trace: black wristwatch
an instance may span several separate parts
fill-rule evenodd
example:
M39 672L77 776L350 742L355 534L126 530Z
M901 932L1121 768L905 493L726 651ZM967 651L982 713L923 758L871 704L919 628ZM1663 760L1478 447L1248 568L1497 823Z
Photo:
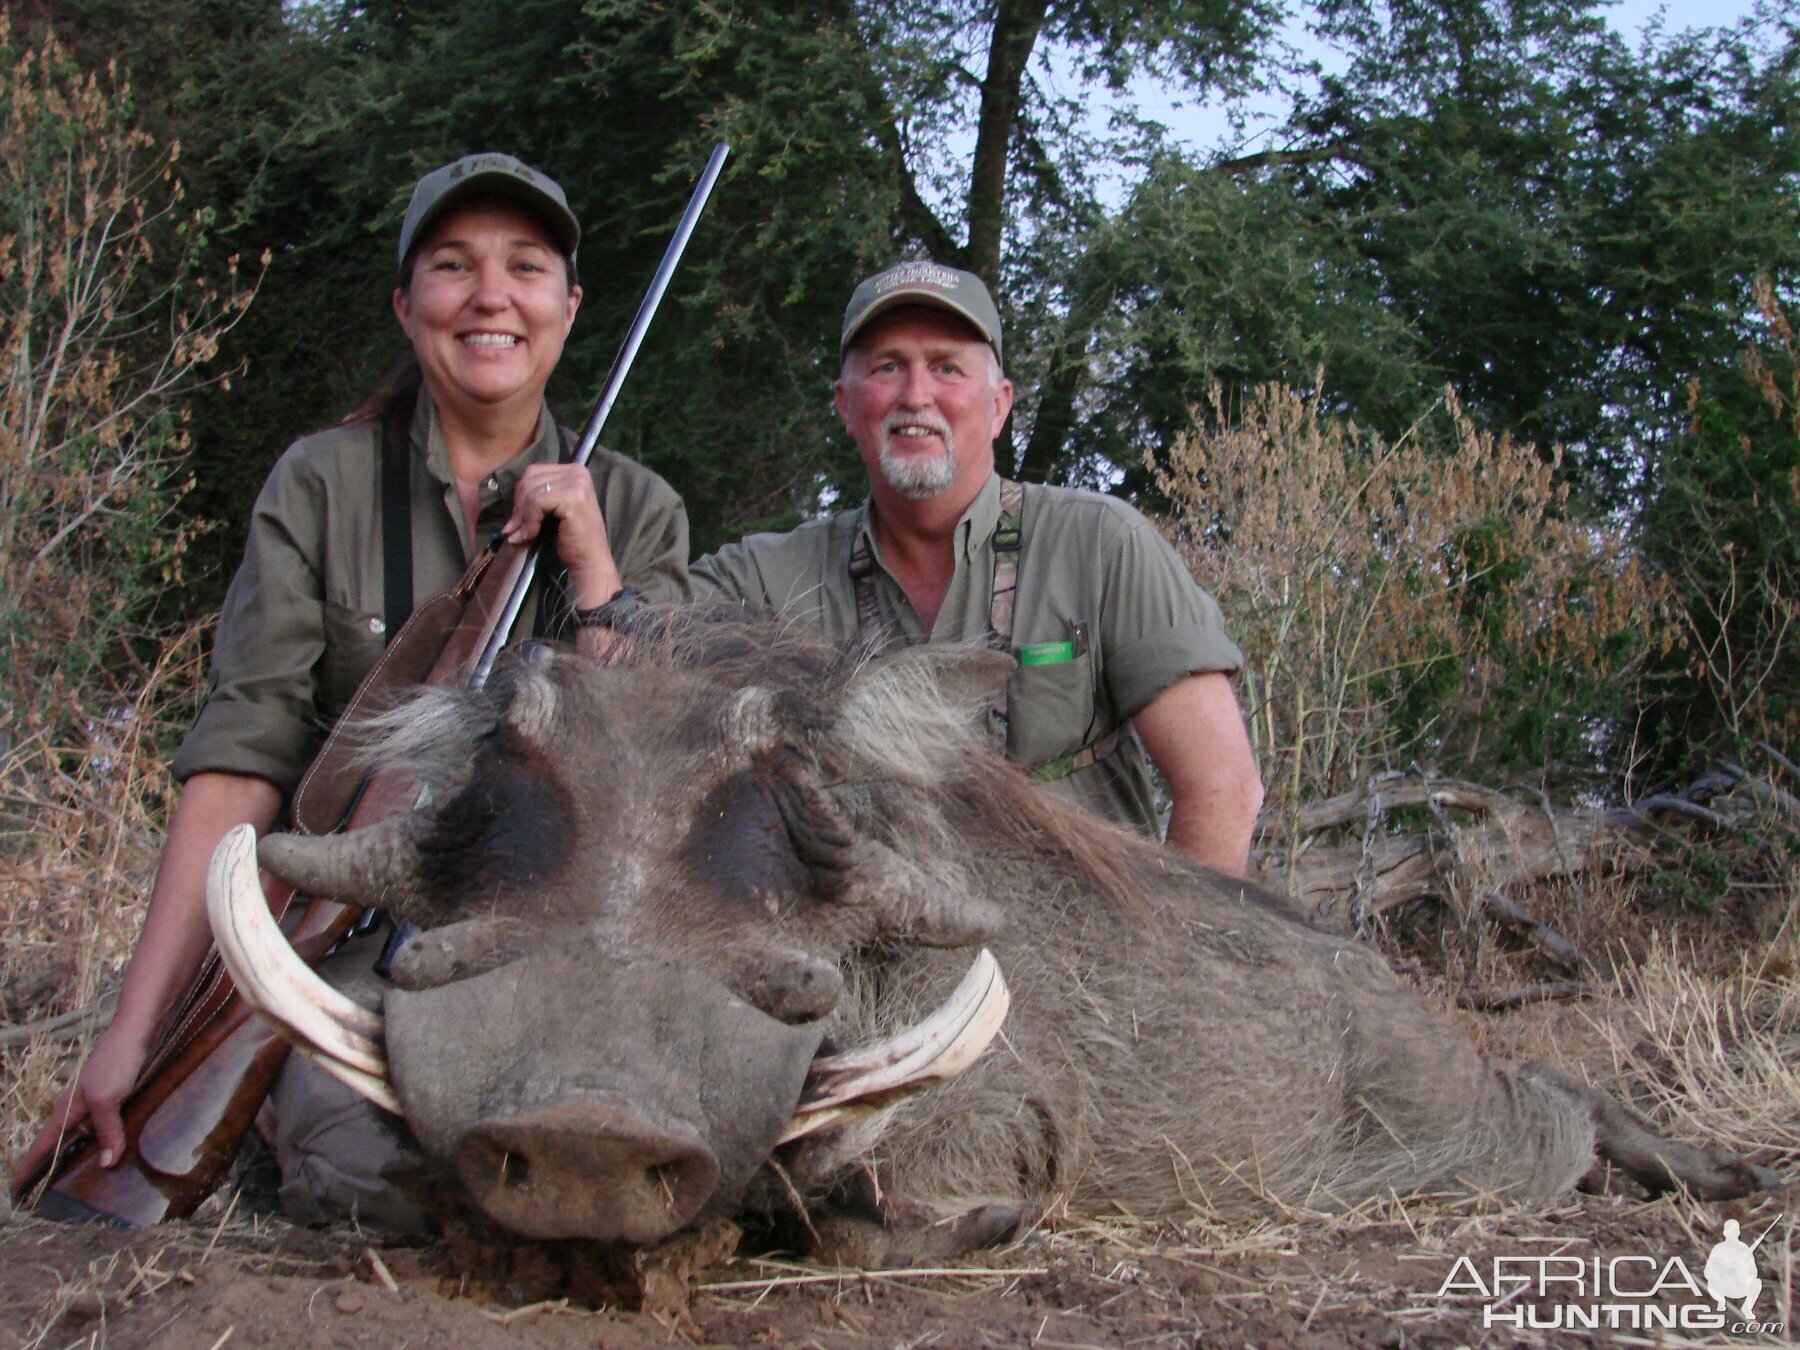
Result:
M601 604L588 608L575 608L572 614L574 625L577 629L614 629L632 616L640 606L640 597L636 591L622 586L611 598Z

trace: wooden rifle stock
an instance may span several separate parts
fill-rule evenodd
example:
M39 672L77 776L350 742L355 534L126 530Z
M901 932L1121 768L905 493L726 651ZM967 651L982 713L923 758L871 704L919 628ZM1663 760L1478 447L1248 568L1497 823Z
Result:
M88 1135L72 1139L16 1190L15 1203L49 1218L140 1226L189 1215L219 1185L287 1056L288 1046L239 996L216 956L210 957L120 1110L127 1143L115 1167L100 1167L98 1143ZM526 566L526 550L501 542L482 551L455 589L436 596L415 612L365 680L338 727L345 727L359 711L387 705L417 683L467 684ZM345 830L365 826L412 807L415 792L401 771L380 768L365 780L349 770L344 742L335 731L309 769L304 786L315 822L337 807ZM270 904L300 955L315 965L350 932L362 911L332 902L298 896L284 882L264 881Z

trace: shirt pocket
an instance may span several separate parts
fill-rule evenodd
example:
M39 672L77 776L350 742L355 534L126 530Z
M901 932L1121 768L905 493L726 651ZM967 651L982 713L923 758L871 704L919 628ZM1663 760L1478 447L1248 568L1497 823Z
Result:
M1094 658L1091 652L1080 652L1071 659L1021 667L1010 680L1008 700L1009 734L1009 757L1023 766L1033 766L1071 754L1106 729L1095 726L1095 689Z
M381 616L328 601L324 605L324 650L320 664L320 680L317 698L318 711L328 726L348 704L368 672L380 658L386 644L385 624Z

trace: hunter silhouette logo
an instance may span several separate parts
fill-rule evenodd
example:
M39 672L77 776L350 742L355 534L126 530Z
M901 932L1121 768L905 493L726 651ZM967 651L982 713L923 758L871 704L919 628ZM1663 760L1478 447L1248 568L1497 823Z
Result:
M1757 1277L1754 1252L1774 1226L1773 1222L1752 1244L1746 1244L1739 1239L1740 1224L1733 1218L1723 1224L1723 1239L1712 1248L1704 1268L1707 1293L1717 1301L1718 1308L1723 1311L1728 1303L1742 1301L1740 1311L1747 1320L1750 1316L1763 1282Z

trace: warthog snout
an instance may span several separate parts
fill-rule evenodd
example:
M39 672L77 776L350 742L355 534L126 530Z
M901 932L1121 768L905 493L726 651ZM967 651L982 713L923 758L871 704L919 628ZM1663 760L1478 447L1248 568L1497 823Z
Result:
M655 1242L709 1212L731 1206L788 1126L824 1032L822 1023L788 1026L743 1001L705 971L653 959L622 957L573 941L563 951L545 952L426 991L389 989L384 1000L386 1046L393 1082L413 1135L428 1156L449 1162L481 1212L524 1236Z
M490 1217L516 1232L538 1238L578 1237L643 1244L658 1242L695 1218L719 1184L720 1163L691 1126L677 1121L658 1125L620 1102L562 1102L530 1113L486 1121L468 1130L455 1149L454 1166L475 1200Z

